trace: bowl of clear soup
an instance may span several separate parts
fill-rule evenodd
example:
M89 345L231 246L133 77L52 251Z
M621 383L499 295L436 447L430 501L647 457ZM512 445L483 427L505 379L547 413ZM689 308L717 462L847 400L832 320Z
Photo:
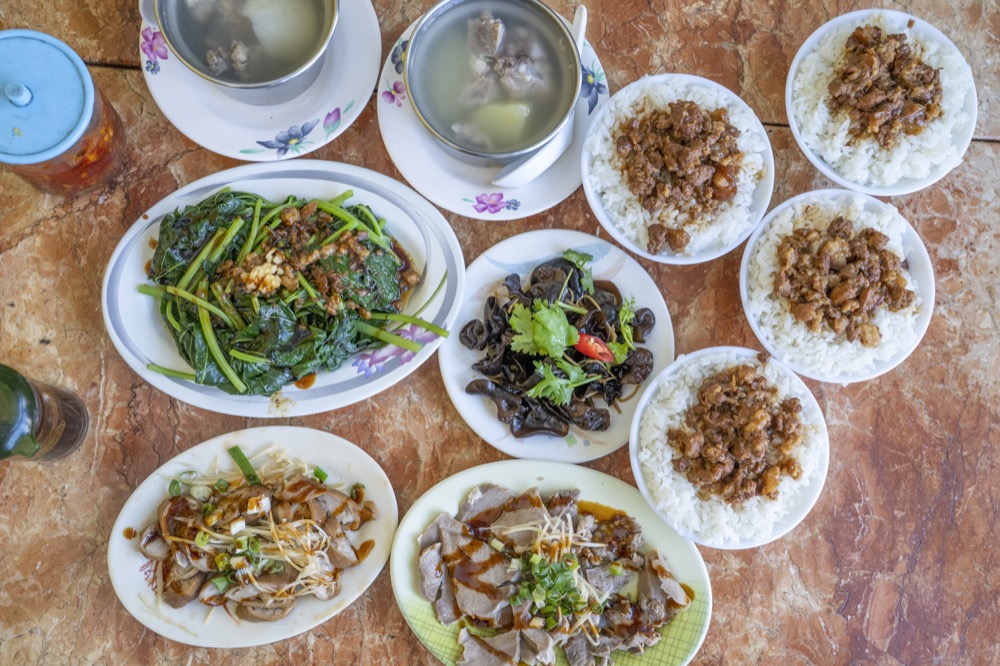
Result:
M221 91L240 102L256 105L274 105L289 101L302 94L315 82L323 68L326 52L338 20L338 0L156 0L152 0L152 9L158 26L170 51L190 70ZM149 0L144 0L142 14L147 17Z
M423 125L451 155L477 165L506 164L540 149L567 123L571 122L582 80L579 52L567 24L553 11L538 0L444 0L430 9L416 24L406 47L404 81L410 103Z

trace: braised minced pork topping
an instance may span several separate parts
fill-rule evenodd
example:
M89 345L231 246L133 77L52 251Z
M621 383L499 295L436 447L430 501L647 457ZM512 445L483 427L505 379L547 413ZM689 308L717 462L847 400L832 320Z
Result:
M798 398L793 397L778 401L776 390L753 365L741 365L726 369L705 379L697 391L697 402L686 411L684 427L667 430L667 442L682 455L673 461L674 468L699 489L698 496L705 500L717 495L730 504L739 504L759 495L776 500L781 477L786 475L798 480L801 473L799 462L792 453L803 437L802 407Z
M630 191L637 196L645 209L655 212L669 205L681 206L692 219L704 211L711 211L735 196L737 179L744 157L736 142L741 132L730 123L726 108L706 111L692 101L682 100L670 103L667 110L655 110L640 118L634 117L625 121L616 133L615 144ZM673 251L682 251L690 241L690 235L682 226L672 227L657 223L649 226L648 251L658 253L666 242Z
M774 275L773 291L775 296L788 300L792 315L815 332L825 325L836 334L844 332L851 343L858 340L866 347L877 347L881 341L881 332L873 321L882 310L899 311L914 305L915 293L908 289L901 259L885 247L889 240L886 235L869 227L855 233L851 221L838 215L824 231L811 228L797 228L782 239L776 250L779 271Z
M302 273L316 289L330 315L335 316L344 308L356 310L366 320L371 314L351 299L344 300L341 295L344 276L336 270L325 270L317 262L330 256L347 257L351 271L358 273L365 272L365 261L371 251L363 243L368 237L368 232L362 229L345 231L334 241L318 249L309 250L310 242L334 220L326 211L318 211L316 202L310 202L300 209L292 207L284 209L280 214L281 222L262 243L257 250L249 254L241 266L237 266L229 259L219 266L219 273L233 280L235 286L247 293L268 297L282 287L293 292L299 287L297 273ZM419 274L407 268L399 274L399 284L404 295L419 282ZM401 248L396 248L397 254L402 254Z
M941 115L942 86L940 79L940 71L931 67L915 56L903 33L884 36L881 28L867 25L855 29L845 44L847 58L829 85L830 98L827 103L833 112L844 108L851 117L850 133L853 140L873 137L883 148L891 148L902 134L911 135L919 134L930 122Z

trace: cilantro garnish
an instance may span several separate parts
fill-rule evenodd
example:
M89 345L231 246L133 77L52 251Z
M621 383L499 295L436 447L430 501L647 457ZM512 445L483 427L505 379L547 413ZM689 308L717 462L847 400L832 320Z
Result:
M579 333L569 322L564 311L560 307L546 304L539 299L535 299L531 311L520 303L513 307L510 317L510 325L516 333L511 342L511 347L515 351L538 356L548 356L560 359L567 349L579 340Z
M633 331L631 324L635 320L634 303L634 297L630 297L623 301L619 309L618 316L623 341L629 349L634 348Z
M528 397L546 399L557 405L566 405L571 401L573 389L600 378L588 374L578 367L560 358L555 364L568 376L565 378L555 375L551 365L538 361L534 364L537 372L542 373L543 379L527 392Z
M576 265L581 274L581 286L585 292L592 295L595 291L592 273L592 269L585 265L593 259L591 255L570 249L564 252L563 258Z
M614 355L613 365L619 365L625 362L630 346L624 342L608 342L607 344Z

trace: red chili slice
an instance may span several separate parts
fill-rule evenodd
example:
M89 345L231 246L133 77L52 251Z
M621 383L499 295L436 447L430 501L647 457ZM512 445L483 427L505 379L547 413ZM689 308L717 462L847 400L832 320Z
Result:
M579 341L575 344L575 349L589 358L604 362L613 362L615 357L613 352L603 340L595 336L583 333L579 333Z

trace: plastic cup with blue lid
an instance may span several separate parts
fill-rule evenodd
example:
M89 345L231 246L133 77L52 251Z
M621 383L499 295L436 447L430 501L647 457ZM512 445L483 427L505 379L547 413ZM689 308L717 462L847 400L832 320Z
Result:
M54 193L71 193L86 190L106 183L114 176L121 164L124 147L124 133L117 113L96 87L82 59L64 43L46 34L28 30L0 30L0 164L41 190Z

